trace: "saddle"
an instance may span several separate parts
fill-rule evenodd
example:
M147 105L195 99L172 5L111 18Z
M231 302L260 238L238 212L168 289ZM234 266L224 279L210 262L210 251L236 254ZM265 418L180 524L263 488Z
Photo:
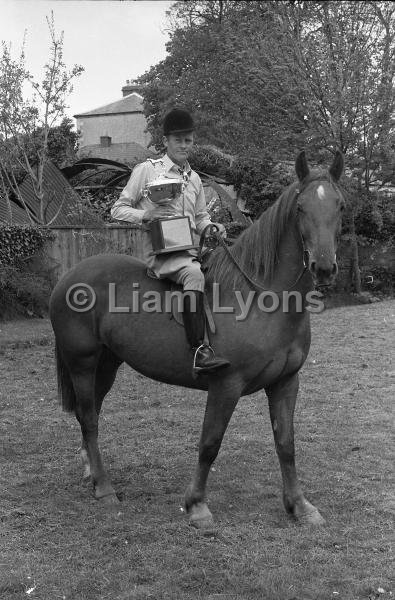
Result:
M218 228L213 224L209 224L203 231L200 237L197 260L201 263L201 268L204 273L205 268L204 267L210 254L219 244ZM207 297L205 293L204 298L204 306L206 318L206 330L208 328L212 334L216 334L216 326L214 320L212 311ZM179 303L173 301L171 307L170 319L174 319L179 325L184 326L182 309L180 310ZM173 282L170 282L170 292L182 292L182 286ZM155 275L147 268L147 275L152 278L157 279ZM208 332L206 332L206 337L208 336Z

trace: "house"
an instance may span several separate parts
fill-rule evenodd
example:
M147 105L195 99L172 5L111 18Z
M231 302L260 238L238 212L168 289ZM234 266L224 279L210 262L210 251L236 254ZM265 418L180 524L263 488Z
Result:
M145 131L147 123L143 110L143 98L141 94L141 86L128 80L126 85L122 89L122 98L111 103L84 113L73 115L77 121L77 129L80 134L80 157L87 157L102 158L128 164L134 164L142 161L149 157L155 156L155 152L149 148L150 142L150 135Z

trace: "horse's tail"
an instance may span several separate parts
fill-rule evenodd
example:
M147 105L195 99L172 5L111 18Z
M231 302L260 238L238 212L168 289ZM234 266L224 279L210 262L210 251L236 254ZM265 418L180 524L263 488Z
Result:
M57 371L58 391L58 396L63 409L68 412L74 412L76 405L76 397L71 377L70 372L61 355L58 345L55 343L55 351Z

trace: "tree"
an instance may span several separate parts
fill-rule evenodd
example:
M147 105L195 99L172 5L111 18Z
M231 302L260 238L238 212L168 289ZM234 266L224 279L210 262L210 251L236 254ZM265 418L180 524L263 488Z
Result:
M59 125L50 128L48 132L48 158L60 168L73 163L77 158L79 135L75 129L72 119L68 117L64 117ZM38 130L39 135L43 135L43 130Z
M279 154L280 142L282 147L294 146L294 132L286 121L289 105L293 100L292 94L287 95L261 83L266 81L265 71L270 71L272 64L263 64L266 51L266 40L278 26L268 3L248 2L188 2L175 4L170 15L172 26L167 58L154 67L139 80L146 85L144 92L145 106L149 129L158 147L161 139L160 124L167 109L175 104L184 105L196 114L199 144L216 146L231 154L263 156L268 151ZM257 63L258 54L263 61Z
M274 2L214 2L177 2L170 11L170 39L167 58L140 78L146 83L145 103L150 129L156 142L160 139L160 121L169 106L179 102L196 113L200 143L217 145L247 164L256 160L268 165L294 156L297 149L304 149L320 163L328 161L328 155L339 148L346 156L350 212L349 231L353 245L356 288L359 284L357 223L362 206L372 204L371 216L380 208L371 189L394 179L394 102L393 85L395 68L394 25L395 5L391 2L312 1Z
M13 58L11 51L11 46L2 41L2 54L0 58L0 151L1 155L0 176L0 188L3 199L8 203L11 193L15 194L24 208L33 225L34 221L19 191L19 181L22 175L31 178L39 206L38 222L46 225L46 208L44 198L44 186L43 175L45 165L51 156L56 155L59 150L59 139L66 136L75 148L75 140L71 134L71 122L66 120L57 125L65 114L67 96L72 92L72 81L83 72L83 67L76 65L69 71L63 61L63 47L64 37L63 32L56 34L53 15L47 19L50 37L50 57L44 68L43 78L41 82L36 82L25 66L25 51L24 44L18 58Z
M330 2L295 3L287 6L283 3L278 3L272 8L277 12L281 26L281 35L271 45L274 55L278 55L279 44L286 48L281 66L284 80L295 76L301 84L303 92L296 101L294 109L305 112L308 129L308 146L316 152L323 148L333 150L338 148L345 154L349 172L348 192L349 202L349 231L353 255L355 289L358 293L361 288L358 253L357 218L362 208L375 203L376 196L371 189L373 184L388 182L394 175L394 123L392 118L394 106L393 84L395 71L394 25L395 7L391 2Z

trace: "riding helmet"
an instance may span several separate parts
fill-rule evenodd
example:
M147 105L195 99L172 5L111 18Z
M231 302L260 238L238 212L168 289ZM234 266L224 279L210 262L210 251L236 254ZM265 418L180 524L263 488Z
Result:
M174 108L167 113L164 119L163 126L163 134L166 136L171 134L186 133L192 132L195 128L193 119L191 115L187 110L179 108Z

